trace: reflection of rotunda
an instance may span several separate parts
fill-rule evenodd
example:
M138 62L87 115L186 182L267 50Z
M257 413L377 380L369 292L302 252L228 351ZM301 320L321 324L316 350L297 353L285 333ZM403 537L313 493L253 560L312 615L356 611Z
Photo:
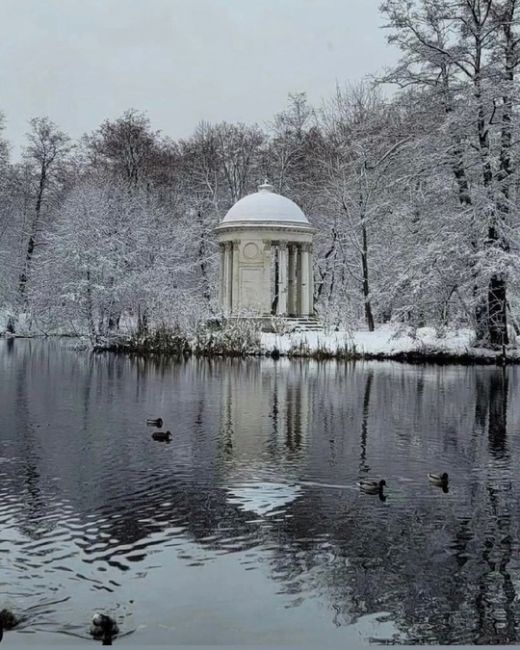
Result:
M249 364L230 364L220 383L221 398L220 413L220 445L225 455L236 460L228 468L235 473L241 465L246 473L261 466L265 467L275 460L282 449L288 454L295 454L308 444L312 430L314 395L318 366L315 362L302 364L285 359L258 359Z
M221 251L220 301L224 315L228 316L244 314L263 316L308 316L313 314L313 296L312 239L315 231L300 208L292 201L274 192L272 186L265 182L258 191L239 200L228 212L216 229Z

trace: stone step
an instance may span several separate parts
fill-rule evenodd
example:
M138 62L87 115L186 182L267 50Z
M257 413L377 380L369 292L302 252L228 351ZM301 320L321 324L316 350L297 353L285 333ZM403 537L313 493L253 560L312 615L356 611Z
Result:
M319 322L317 318L309 316L310 317L287 317L286 320L290 322L298 322L313 323L317 323Z
M292 329L294 331L323 332L323 325L319 322L317 318L313 316L306 317L291 317L287 318L288 324Z

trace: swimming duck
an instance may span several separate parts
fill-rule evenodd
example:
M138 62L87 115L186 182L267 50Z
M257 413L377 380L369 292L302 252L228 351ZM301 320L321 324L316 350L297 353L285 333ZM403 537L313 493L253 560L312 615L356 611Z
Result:
M386 481L383 479L378 481L372 480L361 479L358 483L360 490L368 494L381 494L383 491L383 487L386 486Z
M447 487L448 483L448 474L445 472L441 474L428 473L428 478L431 483L439 487Z
M163 422L162 418L159 418L155 419L148 419L146 420L146 424L149 426L155 426L160 428L163 426Z
M153 433L152 432L152 437L154 440L161 441L170 441L172 437L172 435L170 431L163 432L161 431L157 431Z
M0 612L0 642L2 639L4 630L11 630L18 625L19 621L17 617L8 609L2 609Z
M109 616L105 614L97 613L93 617L90 632L93 637L98 640L102 640L103 645L112 645L112 638L116 636L119 632L118 624Z
M4 629L9 630L13 629L19 622L18 618L16 617L14 613L9 610L4 608L4 609L0 610L0 623Z

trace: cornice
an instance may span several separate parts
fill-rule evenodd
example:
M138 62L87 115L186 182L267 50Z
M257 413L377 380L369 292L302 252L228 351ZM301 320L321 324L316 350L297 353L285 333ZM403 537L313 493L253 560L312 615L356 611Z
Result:
M246 232L254 230L309 234L315 234L318 230L309 225L299 224L288 222L237 222L231 223L222 223L215 227L214 231L219 234L234 232Z

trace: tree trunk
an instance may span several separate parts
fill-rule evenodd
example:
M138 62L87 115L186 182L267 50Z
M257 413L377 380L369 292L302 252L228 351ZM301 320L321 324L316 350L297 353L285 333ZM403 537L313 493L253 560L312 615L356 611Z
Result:
M361 255L363 280L362 285L363 289L364 305L365 317L368 328L370 332L374 332L374 322L370 298L369 278L368 269L368 242L366 226L363 218L361 227L362 229L362 251Z
M478 296L478 288L474 286L474 295L476 302L474 310L476 339L480 342L485 341L488 335L488 304L485 298L481 296Z
M509 251L509 245L500 231L499 227L506 219L510 211L510 181L513 170L511 153L512 145L512 127L513 105L511 93L514 82L516 63L516 39L513 29L516 2L508 2L502 16L502 29L505 41L504 54L504 71L503 76L507 89L503 97L500 149L496 208L488 232L489 245L497 244L502 251ZM489 336L490 343L494 348L508 344L507 320L507 285L505 275L498 273L491 277L488 288L488 302Z
M29 278L30 272L35 243L33 234L31 234L29 238L26 252L26 256L24 264L24 269L21 273L19 279L19 292L23 302L24 308L27 303L27 283Z
M118 330L119 328L121 314L120 312L115 314L111 313L110 312L108 319L108 331L111 332Z
M321 297L325 283L325 279L328 272L326 268L324 273L318 266L318 271L320 275L320 282L318 286L317 293L317 301L319 301ZM335 253L336 247L337 231L333 228L332 231L332 242L331 246L325 255L323 259L326 260L334 253Z
M36 230L39 223L43 198L47 183L47 169L45 163L42 163L39 182L38 191L35 207L35 215L32 224L26 251L24 269L20 275L19 280L19 292L25 309L27 303L27 283L29 279L35 245Z
M485 109L482 101L481 78L481 66L482 42L478 39L475 62L474 95L478 105L477 116L477 124L478 138L482 167L483 184L487 194L491 211L488 217L488 231L487 246L498 246L503 249L503 245L498 228L498 222L502 217L499 208L501 201L496 197L493 185L493 172L490 159L489 129L486 124ZM507 321L506 306L507 302L506 281L504 275L495 273L491 277L488 284L487 325L487 331L489 342L492 346L507 344ZM508 159L501 157L501 166Z
M94 341L96 337L96 331L94 322L93 309L93 303L90 271L87 271L86 275L87 281L87 297L86 295L87 303L87 315L89 327L90 332L92 341Z
M149 318L148 317L148 311L145 306L142 310L140 305L138 305L138 321L137 326L138 334L146 334L148 331Z
M211 304L211 293L208 275L207 263L205 257L206 249L204 235L204 226L201 212L200 210L196 213L201 227L201 233L199 243L198 254L199 266L201 273L203 285L203 297L209 307Z
M457 186L459 203L464 210L472 209L473 203L470 192L470 189L464 162L464 149L461 138L457 133L452 134L453 146L450 157L451 161L451 168L454 175ZM473 281L473 294L476 299L473 315L477 340L482 342L487 336L487 305L484 297L479 297L477 273L475 269L475 262L471 262ZM442 71L444 98L444 105L446 114L450 115L453 111L449 81L447 70L443 67ZM473 252L478 253L478 243L473 236L470 241Z
M488 290L488 318L489 342L494 347L498 347L508 344L507 319L507 309L506 282L501 274L494 274L490 280Z

